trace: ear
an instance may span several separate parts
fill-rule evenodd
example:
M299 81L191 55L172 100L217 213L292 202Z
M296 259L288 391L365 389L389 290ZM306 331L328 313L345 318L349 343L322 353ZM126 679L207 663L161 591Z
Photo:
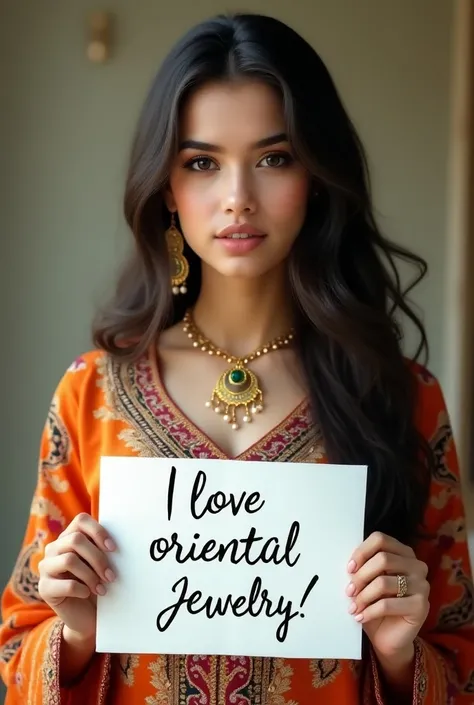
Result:
M164 201L167 208L171 213L176 213L177 209L173 194L169 183L164 190L163 195Z

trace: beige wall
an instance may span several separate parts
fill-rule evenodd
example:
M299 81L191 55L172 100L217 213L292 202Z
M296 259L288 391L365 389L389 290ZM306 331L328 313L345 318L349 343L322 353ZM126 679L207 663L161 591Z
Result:
M114 60L107 66L92 66L84 59L84 16L93 7L88 0L26 0L4 4L0 31L1 61L0 89L2 98L1 123L2 185L0 192L2 327L2 386L3 396L1 433L3 494L1 498L0 517L4 548L0 565L0 584L7 578L19 544L35 480L37 444L48 402L57 379L74 356L89 346L88 331L93 310L117 264L127 234L121 220L121 197L126 153L137 112L150 79L167 48L188 25L225 7L219 0L161 2L149 0L112 0L108 5L117 15L117 44ZM389 236L418 250L430 263L430 276L414 297L425 314L432 350L431 368L444 381L443 339L446 323L445 261L449 244L446 227L452 4L443 0L357 0L255 0L247 5L254 11L272 13L294 25L319 50L333 74L370 154L379 220Z

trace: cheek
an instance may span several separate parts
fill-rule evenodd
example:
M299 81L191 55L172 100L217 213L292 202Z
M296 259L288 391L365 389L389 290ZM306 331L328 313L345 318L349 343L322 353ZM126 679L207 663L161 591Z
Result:
M280 221L289 223L294 222L299 224L302 223L305 217L308 195L308 180L306 177L283 180L280 183L274 184L269 195L268 201L271 214Z
M183 224L185 220L191 220L198 221L207 214L212 206L212 200L210 191L206 186L203 180L191 178L186 174L181 178L171 179L171 187L175 204L180 215L180 219Z

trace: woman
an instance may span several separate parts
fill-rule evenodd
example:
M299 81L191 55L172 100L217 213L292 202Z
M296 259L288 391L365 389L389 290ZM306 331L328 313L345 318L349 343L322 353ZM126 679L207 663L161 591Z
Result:
M95 326L95 350L78 359L64 375L54 395L42 440L39 478L21 554L3 597L2 674L8 686L7 704L72 703L190 705L359 703L472 703L474 688L473 593L455 451L442 394L436 380L417 362L403 358L397 314L408 316L421 333L420 354L426 346L424 328L407 303L394 263L399 256L417 266L419 281L426 270L424 261L388 242L378 231L372 212L363 150L325 67L311 47L292 30L272 18L242 15L212 19L192 30L173 48L154 82L138 125L125 194L125 214L136 241L112 302ZM116 546L97 521L99 456L104 455L175 456L369 464L365 541L348 559L348 607L365 632L363 662L178 656L109 655L95 654L95 600L115 578L108 561Z

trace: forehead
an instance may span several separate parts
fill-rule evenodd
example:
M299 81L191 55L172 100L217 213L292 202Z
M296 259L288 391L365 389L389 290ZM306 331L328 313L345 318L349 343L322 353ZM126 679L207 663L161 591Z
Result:
M180 118L180 139L195 139L221 145L236 143L252 143L273 134L286 131L282 102L277 90L260 81L247 80L245 81L213 82L200 87L190 96L183 106Z

